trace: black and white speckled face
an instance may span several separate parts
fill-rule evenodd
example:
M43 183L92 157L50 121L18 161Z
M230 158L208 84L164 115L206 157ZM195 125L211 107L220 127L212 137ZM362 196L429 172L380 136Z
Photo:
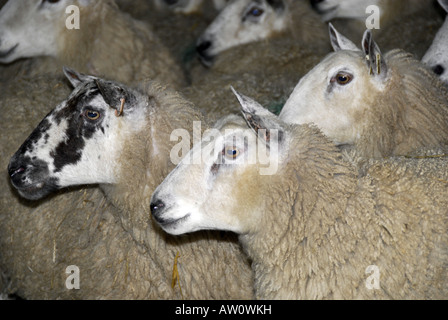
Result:
M136 101L135 95L118 84L90 76L82 75L65 68L65 73L75 88L69 97L46 116L13 156L8 167L8 171L12 184L24 198L33 200L40 199L54 190L73 185L105 183L113 183L115 179L115 161L120 144L123 140L122 130L127 127L128 120L134 116ZM121 107L121 98L125 101L122 115L118 116L118 111Z

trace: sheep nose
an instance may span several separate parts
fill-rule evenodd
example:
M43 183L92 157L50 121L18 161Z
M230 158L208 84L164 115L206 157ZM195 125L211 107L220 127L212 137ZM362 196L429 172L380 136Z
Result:
M318 4L325 1L326 0L310 0L311 5L313 8L317 8Z
M437 75L442 75L444 73L445 69L442 65L438 64L440 65L437 65L432 68L433 72Z
M159 217L161 213L165 207L165 205L163 201L157 199L151 203L150 206L151 213L154 217L157 220L161 218Z
M204 41L200 41L197 46L196 49L198 53L202 56L206 56L207 55L206 52L211 46L212 45L211 41L206 40Z
M21 167L17 168L9 168L8 171L9 175L11 179L18 175L20 175L24 173L26 169L24 167Z

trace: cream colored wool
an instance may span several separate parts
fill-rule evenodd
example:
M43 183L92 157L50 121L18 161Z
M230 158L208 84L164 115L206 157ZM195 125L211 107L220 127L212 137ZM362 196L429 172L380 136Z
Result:
M251 185L263 186L251 192L241 184L234 186L234 196L239 204L243 202L262 213L251 225L253 229L239 238L253 262L256 297L265 299L448 299L447 263L448 259L448 200L447 159L410 160L401 158L384 161L370 161L365 177L358 177L356 168L342 159L340 152L315 129L303 125L289 128L290 139L288 163L275 176L258 176L258 180L252 180ZM371 274L365 272L370 265L378 266L380 274L380 289L371 290L365 284ZM244 218L245 212L236 213Z
M26 299L251 299L253 295L253 277L248 263L233 235L225 233L203 233L181 238L169 237L159 230L151 221L147 200L140 197L150 193L162 179L171 165L165 151L170 149L167 144L172 127L192 130L191 121L201 119L181 97L161 86L148 84L142 90L153 95L156 104L150 120L160 143L159 157L150 154L149 133L143 133L133 142L129 141L123 152L131 152L123 157L123 170L128 179L123 176L117 190L111 188L106 191L108 196L118 196L112 200L117 207L113 206L98 188L92 187L65 190L38 202L32 202L21 199L11 187L5 171L0 182L0 268L11 279L7 293L14 293ZM67 97L70 90L66 81L48 77L22 79L2 87L0 106L2 113L0 149L0 167L6 170L10 157L39 122L54 106ZM78 266L80 271L80 290L68 290L66 286L66 268L72 265ZM180 255L178 259L179 280L183 297L177 284L171 289L172 275L176 253ZM146 172L146 164L154 171L151 179L144 181L141 172ZM138 187L138 183L145 183L147 187ZM136 210L132 214L127 209Z

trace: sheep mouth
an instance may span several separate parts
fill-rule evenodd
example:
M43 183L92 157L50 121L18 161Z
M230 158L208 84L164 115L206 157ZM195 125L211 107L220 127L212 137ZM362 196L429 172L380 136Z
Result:
M56 186L51 183L39 182L38 182L24 186L16 186L14 182L11 179L11 182L13 186L22 197L28 200L33 200L33 201L42 199L57 189Z
M19 44L16 44L16 45L9 49L4 51L0 51L0 59L4 59L11 55L17 48Z
M154 216L155 219L158 224L165 230L171 230L176 229L177 226L182 223L190 217L192 215L189 213L184 216L180 218L176 219L166 219L158 216Z
M207 54L203 53L199 53L198 56L199 56L199 60L204 66L208 68L212 67L212 66L214 62L214 56Z

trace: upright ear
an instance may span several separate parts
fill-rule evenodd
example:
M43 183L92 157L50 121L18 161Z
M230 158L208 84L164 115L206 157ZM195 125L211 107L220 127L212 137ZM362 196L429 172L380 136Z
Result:
M134 94L130 90L123 86L114 82L113 82L98 78L96 78L95 82L100 91L103 98L108 105L112 108L117 109L117 116L120 116L123 112L125 107L129 110L130 106L134 105L136 99Z
M77 87L80 84L84 82L90 81L97 78L92 76L86 75L64 66L63 71L66 77L72 85L73 87Z
M360 50L354 43L344 36L337 31L334 26L330 23L328 24L329 28L329 32L331 44L335 52L342 50L356 51L360 51Z
M367 65L369 69L370 74L381 79L385 79L387 75L387 65L376 42L373 39L372 33L369 29L365 31L362 42L362 47L364 52L366 56Z
M284 123L275 115L260 105L259 103L252 99L239 93L232 87L231 88L241 106L242 113L247 123L260 139L264 141L269 146L274 138L279 145L283 141L284 133Z
M438 0L439 3L442 8L448 13L448 0Z

